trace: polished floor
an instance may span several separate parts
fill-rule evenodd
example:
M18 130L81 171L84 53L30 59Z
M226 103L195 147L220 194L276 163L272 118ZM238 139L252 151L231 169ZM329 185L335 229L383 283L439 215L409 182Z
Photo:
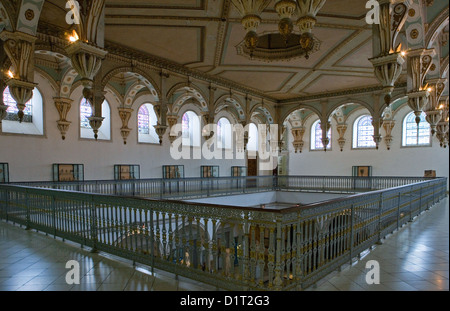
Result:
M157 270L153 276L147 268L140 266L134 267L131 263L102 253L93 254L77 245L31 231L0 221L0 291L179 291L215 291L213 287L180 277L176 279L172 274ZM449 200L445 199L384 240L382 244L362 255L359 261L342 268L340 272L335 272L307 291L420 291L424 290L449 291ZM70 269L65 268L68 260L77 260L80 264L80 285L68 285L65 278ZM366 262L376 260L379 264L380 271L379 276L380 284L369 285L366 281L366 276L374 273L373 267L366 268Z

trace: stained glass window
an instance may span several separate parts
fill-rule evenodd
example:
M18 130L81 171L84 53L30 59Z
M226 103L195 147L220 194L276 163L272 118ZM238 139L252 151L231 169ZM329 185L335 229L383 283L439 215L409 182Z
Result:
M158 144L160 139L156 131L156 127L158 123L158 118L154 110L154 106L150 103L146 103L141 105L138 112L138 142L145 143Z
M403 146L423 146L430 145L431 141L430 135L431 131L429 123L425 120L426 114L422 112L420 118L421 118L420 122L418 126L415 120L416 116L413 111L405 117L403 127Z
M16 101L13 98L10 93L9 87L6 87L3 93L3 100L4 104L8 106L7 112L7 116L5 120L12 121L19 121L19 119L17 115L18 111L19 111L16 105ZM31 123L32 123L32 99L26 103L26 106L24 110L24 117L22 122Z
M190 122L188 113L185 113L182 118L182 137L186 139L189 139L190 135L190 131L189 128Z
M142 105L139 110L138 115L138 123L139 133L142 134L149 134L150 132L150 120L149 111L146 105Z
M372 124L372 117L368 115L364 115L360 117L355 121L354 133L355 137L353 147L356 148L375 148L376 144L373 137L374 135L374 128Z
M312 125L311 136L311 149L314 150L323 150L324 148L322 140L322 131L321 124L320 120L318 120ZM331 149L331 129L330 129L327 134L328 137L330 141L327 147L327 149Z
M84 98L83 98L80 105L80 127L83 128L87 129L91 129L88 118L90 118L92 115L92 110L91 106L88 101Z
M192 111L187 111L182 118L182 144L186 146L200 146L201 140L200 120L196 113Z

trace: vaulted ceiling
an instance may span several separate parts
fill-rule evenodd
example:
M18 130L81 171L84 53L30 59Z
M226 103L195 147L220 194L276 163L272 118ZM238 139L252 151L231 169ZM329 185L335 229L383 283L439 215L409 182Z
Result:
M230 0L106 0L105 36L106 44L115 44L148 54L157 56L190 68L201 71L209 75L229 80L261 93L274 100L282 100L323 93L363 87L378 86L380 82L374 77L373 67L368 59L372 57L372 28L365 22L366 10L366 0L329 0L319 12L318 21L313 31L316 38L321 41L320 50L312 54L309 59L299 58L288 61L265 62L239 55L236 48L244 39L245 30L241 23L241 16ZM41 22L67 28L65 17L67 11L64 0L46 0L41 17ZM262 22L258 30L259 34L278 32L278 16L274 9L274 0L262 14Z

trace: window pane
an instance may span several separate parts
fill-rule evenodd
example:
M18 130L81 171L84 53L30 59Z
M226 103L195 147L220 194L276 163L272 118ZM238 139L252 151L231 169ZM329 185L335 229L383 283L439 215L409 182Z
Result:
M139 133L142 134L149 134L150 132L150 121L149 112L146 106L147 105L142 105L138 113L138 123Z
M376 144L373 138L374 134L374 128L372 124L372 120L370 116L363 116L358 120L356 121L357 123L356 133L357 137L357 142L356 147L359 148L369 148L376 147Z
M90 105L86 99L84 98L83 98L80 105L80 127L82 128L91 129L88 118L92 116L92 109Z
M320 120L318 120L313 124L312 128L311 147L312 150L320 150L324 149L323 143L322 140L322 132ZM330 129L327 134L327 135L330 140L329 144L327 145L327 149L331 149L331 129Z
M404 139L403 146L412 146L429 145L431 141L430 130L430 126L426 119L426 114L422 112L420 119L419 127L415 120L416 116L415 116L414 112L410 112L405 118L403 129L404 133L403 134Z

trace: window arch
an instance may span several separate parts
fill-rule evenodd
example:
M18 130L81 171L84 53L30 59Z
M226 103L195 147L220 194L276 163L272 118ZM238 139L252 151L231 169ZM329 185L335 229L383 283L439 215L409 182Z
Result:
M322 131L321 124L320 120L316 120L318 121L314 122L311 128L311 150L323 150L324 148L322 140ZM331 148L331 129L330 129L327 134L327 135L329 139L329 144L327 145L327 149L330 150Z
M362 115L355 120L353 130L353 148L375 148L376 144L373 138L374 134L374 128L372 124L372 117L369 115Z
M431 129L429 124L426 120L426 115L423 111L420 117L420 122L418 127L415 120L416 116L414 112L410 112L410 113L406 115L403 121L402 138L403 136L402 142L402 146L429 146L431 143Z
M159 144L159 137L156 132L155 127L158 121L153 105L148 103L140 106L138 113L138 142L145 143L152 143Z
M43 110L43 97L36 86L33 90L33 96L26 104L24 111L24 117L21 124L17 115L18 111L17 104L11 95L9 88L7 86L3 92L3 104L8 106L6 119L3 122L2 131L5 133L28 134L33 135L44 135Z
M88 101L84 97L80 103L80 137L88 139L95 139L94 134L91 127L89 123L89 119L92 115L92 108ZM111 140L111 118L110 107L106 99L102 104L102 116L104 119L100 128L98 132L98 140Z
M222 116L217 123L217 146L218 148L227 149L231 149L232 143L232 129L230 121L226 118Z
M192 111L188 111L182 115L182 145L187 146L192 146L199 147L201 142L200 121L198 115Z

